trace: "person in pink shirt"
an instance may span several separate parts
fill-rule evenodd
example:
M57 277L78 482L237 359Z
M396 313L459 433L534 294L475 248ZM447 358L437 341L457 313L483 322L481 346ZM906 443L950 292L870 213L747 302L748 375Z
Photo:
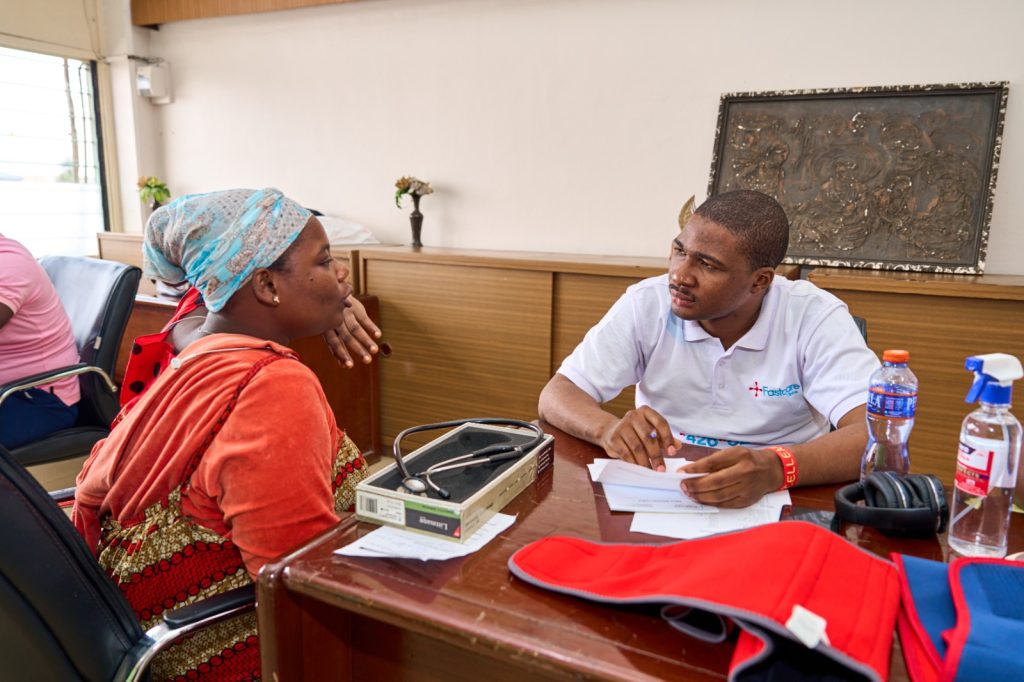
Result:
M69 319L55 289L43 268L22 244L0 234L0 386L28 376L78 363L79 357ZM0 406L0 445L11 449L36 440L53 432L73 426L77 418L80 395L78 377L70 377L51 384L26 390L8 397Z

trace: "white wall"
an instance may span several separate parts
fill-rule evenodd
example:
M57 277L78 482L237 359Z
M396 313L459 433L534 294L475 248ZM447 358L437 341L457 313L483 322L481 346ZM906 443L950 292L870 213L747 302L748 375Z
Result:
M139 62L131 57L148 57L151 30L132 26L128 0L101 0L99 5L102 34L103 61L100 66L101 104L104 121L106 158L108 165L108 186L110 193L110 218L113 231L140 231L150 210L143 205L138 195L137 180L142 175L164 176L163 151L155 107L136 92L135 75ZM112 135L114 144L109 143Z
M461 247L661 256L675 232L678 208L688 195L705 196L720 93L798 88L1009 80L1012 86L988 255L988 273L1024 274L1023 193L1013 191L1024 179L1024 108L1016 104L1015 84L1024 83L1024 4L1014 0L971 2L864 0L856 4L810 0L759 1L601 0L370 0L333 6L166 24L150 36L150 53L171 62L175 102L156 109L157 133L146 143L158 146L174 194L237 186L277 186L304 204L362 222L386 242L408 242L408 209L399 212L392 202L393 180L406 173L431 181L438 191L423 201L425 244Z

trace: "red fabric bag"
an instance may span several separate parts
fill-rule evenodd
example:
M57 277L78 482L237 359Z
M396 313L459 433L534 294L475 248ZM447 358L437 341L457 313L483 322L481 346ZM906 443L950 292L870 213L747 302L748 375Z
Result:
M790 521L697 540L655 546L596 543L569 537L547 537L524 547L509 558L509 568L517 577L540 587L600 602L629 604L654 603L687 607L731 618L741 629L729 672L729 680L834 680L847 679L886 680L901 590L895 566L828 531L808 523ZM824 637L812 644L804 644L794 631L807 632L791 621L797 606L825 619ZM669 623L691 634L702 635L673 617ZM725 637L721 633L704 633L704 638L719 641ZM814 642L813 626L804 637Z
M142 394L168 365L170 361L175 355L174 349L167 340L171 329L175 324L198 308L205 305L198 289L192 287L180 300L173 316L160 332L137 337L134 341L126 367L120 393L120 402L122 407L126 407Z

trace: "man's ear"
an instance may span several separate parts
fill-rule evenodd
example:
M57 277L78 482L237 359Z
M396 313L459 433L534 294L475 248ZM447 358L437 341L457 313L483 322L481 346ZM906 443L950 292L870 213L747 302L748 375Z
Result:
M274 274L271 270L264 268L260 268L254 271L249 284L257 301L268 306L274 306L278 297Z
M763 290L766 290L773 280L775 273L774 269L766 266L756 269L753 274L753 280L752 291L755 292Z

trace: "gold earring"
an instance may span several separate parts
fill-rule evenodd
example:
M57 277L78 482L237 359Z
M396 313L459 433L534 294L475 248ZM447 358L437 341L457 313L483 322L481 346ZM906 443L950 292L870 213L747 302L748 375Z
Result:
M272 300L275 305L278 305L280 302L279 296L275 294Z

